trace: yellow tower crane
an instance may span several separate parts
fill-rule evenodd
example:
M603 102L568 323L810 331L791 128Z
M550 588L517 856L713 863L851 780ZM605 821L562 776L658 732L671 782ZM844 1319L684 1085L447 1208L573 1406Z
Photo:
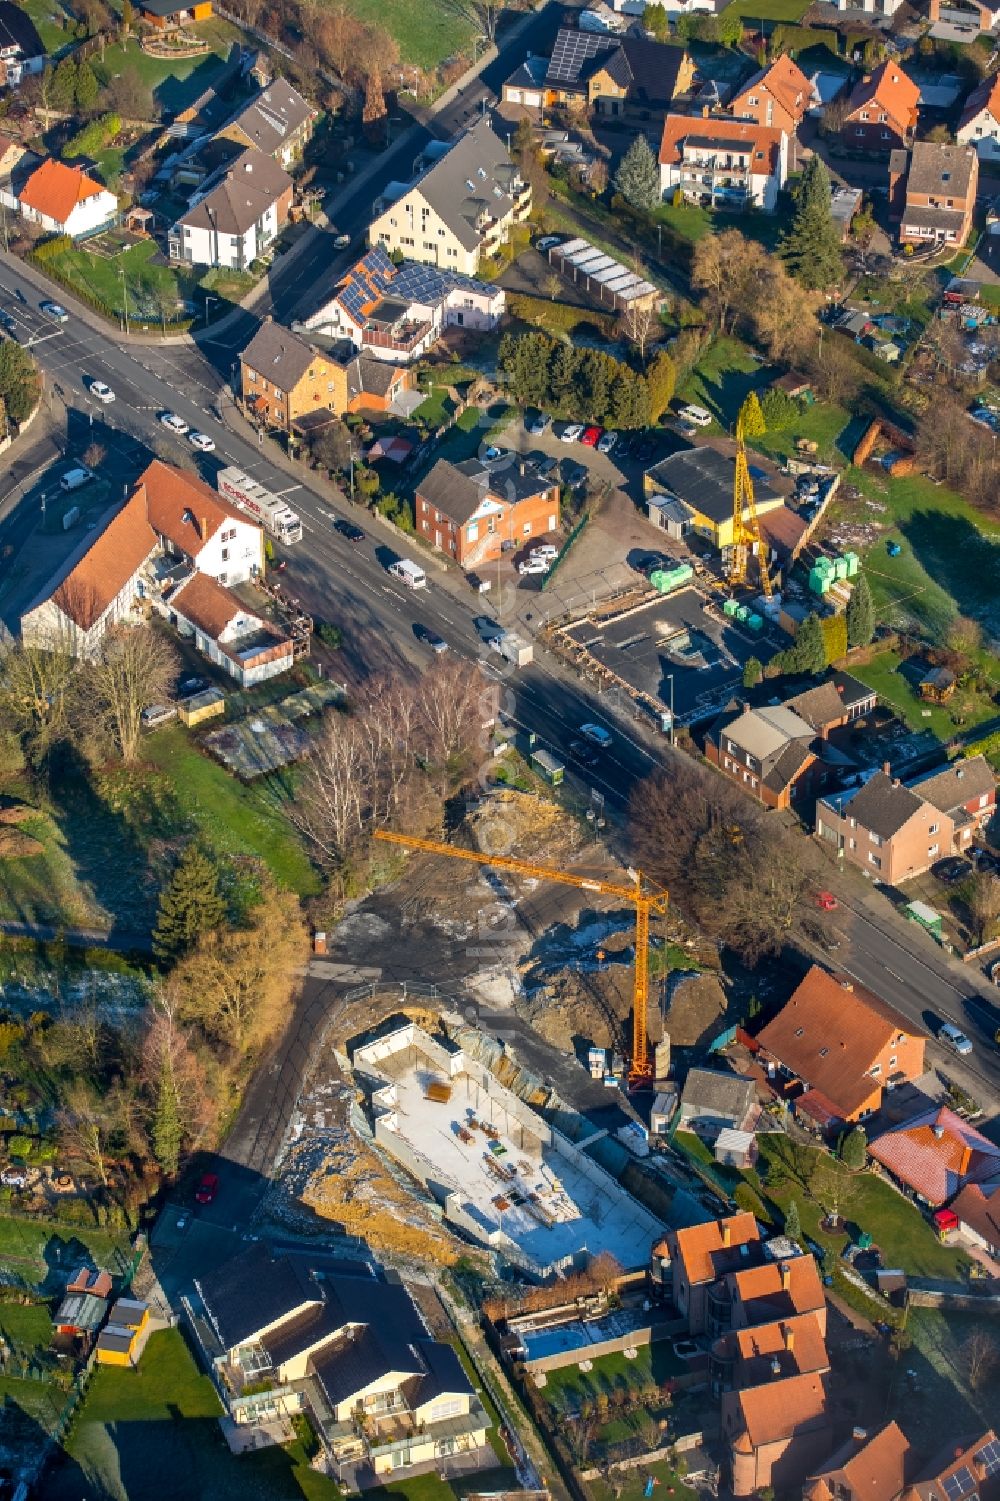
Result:
M757 515L752 481L747 460L743 419L742 415L737 418L736 433L737 450L735 459L732 557L728 572L728 580L731 586L746 584L749 553L756 547L764 596L770 600L772 592L764 544L761 537Z
M376 830L374 838L407 848L445 856L535 879L548 880L625 901L634 908L636 917L633 989L632 1053L628 1075L629 1089L646 1088L652 1081L653 1069L648 1046L648 960L650 915L667 911L668 895L665 890L645 888L641 872L630 870L631 884L627 885L574 873L509 857L489 856L434 840L408 836L385 830Z

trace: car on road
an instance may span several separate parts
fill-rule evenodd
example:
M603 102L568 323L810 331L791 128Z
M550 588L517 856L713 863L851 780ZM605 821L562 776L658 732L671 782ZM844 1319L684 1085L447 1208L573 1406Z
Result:
M969 1056L973 1051L973 1045L967 1036L954 1024L950 1022L943 1022L938 1032L938 1040L959 1056Z
M205 1205L211 1204L216 1197L219 1186L219 1176L212 1172L204 1172L201 1177L195 1192L195 1199L198 1204Z
M429 627L417 623L414 627L414 635L436 654L443 654L449 650L447 642L439 634Z
M40 303L40 311L54 321L61 323L69 322L69 314L61 305L53 301L47 300Z
M334 237L333 244L334 248L339 250L346 249L351 245L351 236L346 233L339 233Z
M597 443L598 452L609 455L616 450L618 442L618 435L612 431L605 431Z
M602 431L600 427L589 425L583 432L579 440L582 445L594 448L597 448L602 438Z
M609 749L613 743L613 738L610 732L601 726L589 722L579 726L579 733L595 746L602 750Z
M955 884L971 873L971 866L963 857L952 856L936 862L931 868L931 872L938 880L947 885Z
M551 423L551 417L544 413L540 412L530 418L526 418L524 424L525 430L529 435L536 436L541 435L547 430Z
M188 435L188 442L198 451L207 453L214 452L216 447L215 441L209 436L200 432L190 432Z
M569 742L568 748L570 755L579 763L586 768L593 768L600 764L600 756L594 746L580 739L575 739Z
M472 623L477 633L482 640L489 641L502 635L502 628L494 617L487 615L481 615L474 618Z
M97 400L103 404L112 404L116 399L114 390L104 382L97 380L92 380L89 385L90 394Z
M838 900L833 893L824 890L817 893L814 899L816 905L820 910L829 912L837 910L839 906Z
M185 436L190 430L189 424L172 412L163 412L159 418L160 423L169 430L179 436Z
M564 443L572 443L577 441L583 433L584 429L582 424L574 423L568 423L559 435L559 439Z
M0 309L0 324L9 332L13 333L16 328L16 322L12 314L6 309Z
M356 544L365 540L366 533L353 522L343 518L337 518L334 522L334 530L350 542Z
M552 248L562 243L562 237L557 235L548 235L542 237L536 243L534 248L540 252L546 252Z
M552 563L548 558L529 556L519 562L517 566L519 575L523 576L542 575L549 572Z

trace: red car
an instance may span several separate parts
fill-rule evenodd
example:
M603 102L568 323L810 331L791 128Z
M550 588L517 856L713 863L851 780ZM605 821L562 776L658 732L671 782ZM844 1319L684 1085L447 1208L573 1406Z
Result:
M583 433L579 440L582 445L595 448L599 442L602 436L602 429L596 426L588 426Z
M830 891L821 891L816 894L815 900L817 907L824 911L833 911L837 909L839 905L837 898Z
M219 1178L215 1173L207 1172L202 1175L195 1193L195 1199L198 1204L209 1205L214 1201L219 1187Z

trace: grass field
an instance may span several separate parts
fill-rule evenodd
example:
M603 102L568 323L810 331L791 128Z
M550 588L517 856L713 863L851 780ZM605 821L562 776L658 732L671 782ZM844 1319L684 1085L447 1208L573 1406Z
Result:
M127 1237L111 1235L100 1229L88 1230L42 1224L0 1215L0 1262L13 1267L32 1282L42 1283L50 1268L57 1267L68 1273L91 1256L99 1265L114 1266L116 1253L126 1253L129 1249ZM44 1310L0 1304L0 1327L4 1327L7 1316L15 1320L23 1315L28 1323L37 1319Z
M122 316L126 298L130 318L158 321L164 316L168 319L178 316L177 303L189 299L198 283L197 276L185 274L171 266L152 264L159 250L155 242L149 241L134 246L112 258L95 254L80 246L62 252L51 260L52 268L73 287L95 297L118 317Z
M749 28L763 20L794 23L800 22L809 6L809 0L731 0L731 4L726 7L726 13L739 15Z
M895 652L887 652L875 658L871 663L851 671L878 693L880 699L895 707L913 731L930 730L943 742L951 739L959 727L973 726L996 717L996 708L988 696L959 689L946 707L929 704L921 698L916 685L925 668L918 659L903 662Z
M106 49L103 61L98 54L92 61L99 83L106 84L117 75L127 70L135 73L151 89L155 101L161 110L176 113L186 108L208 88L218 76L232 42L240 37L237 29L219 17L197 25L198 37L209 43L215 50L207 54L191 58L158 58L145 54L134 37Z
M33 21L47 52L50 56L60 52L74 40L72 28L76 18L57 0L22 0L21 7ZM64 15L69 23L69 29L64 29L60 21Z
M9 1343L24 1350L47 1348L51 1340L52 1324L46 1305L23 1305L3 1302L0 1306L0 1332Z
M381 26L393 36L398 44L400 60L430 70L447 59L466 50L471 58L472 42L476 29L467 13L445 0L351 0L350 11L364 22Z
M681 1373L685 1368L684 1362L676 1358L668 1341L659 1341L653 1345L639 1346L635 1359L629 1361L621 1352L594 1358L590 1372L580 1371L578 1364L547 1372L544 1395L560 1411L577 1411L582 1403L593 1399L602 1393L609 1394L664 1381Z
M666 1461L659 1462L616 1473L614 1491L602 1480L587 1483L587 1490L594 1501L642 1501L649 1478L654 1480L653 1497L658 1501L665 1501L668 1496L673 1497L675 1501L697 1501L698 1493L691 1489Z

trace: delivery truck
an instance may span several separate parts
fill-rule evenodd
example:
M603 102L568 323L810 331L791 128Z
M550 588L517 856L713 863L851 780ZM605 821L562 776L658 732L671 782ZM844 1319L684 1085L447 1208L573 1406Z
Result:
M221 470L216 479L218 493L262 525L269 534L285 546L302 539L302 525L299 517L282 498L273 494L238 468L230 466Z
M533 644L513 631L504 630L490 637L489 646L514 667L524 667L533 661Z

